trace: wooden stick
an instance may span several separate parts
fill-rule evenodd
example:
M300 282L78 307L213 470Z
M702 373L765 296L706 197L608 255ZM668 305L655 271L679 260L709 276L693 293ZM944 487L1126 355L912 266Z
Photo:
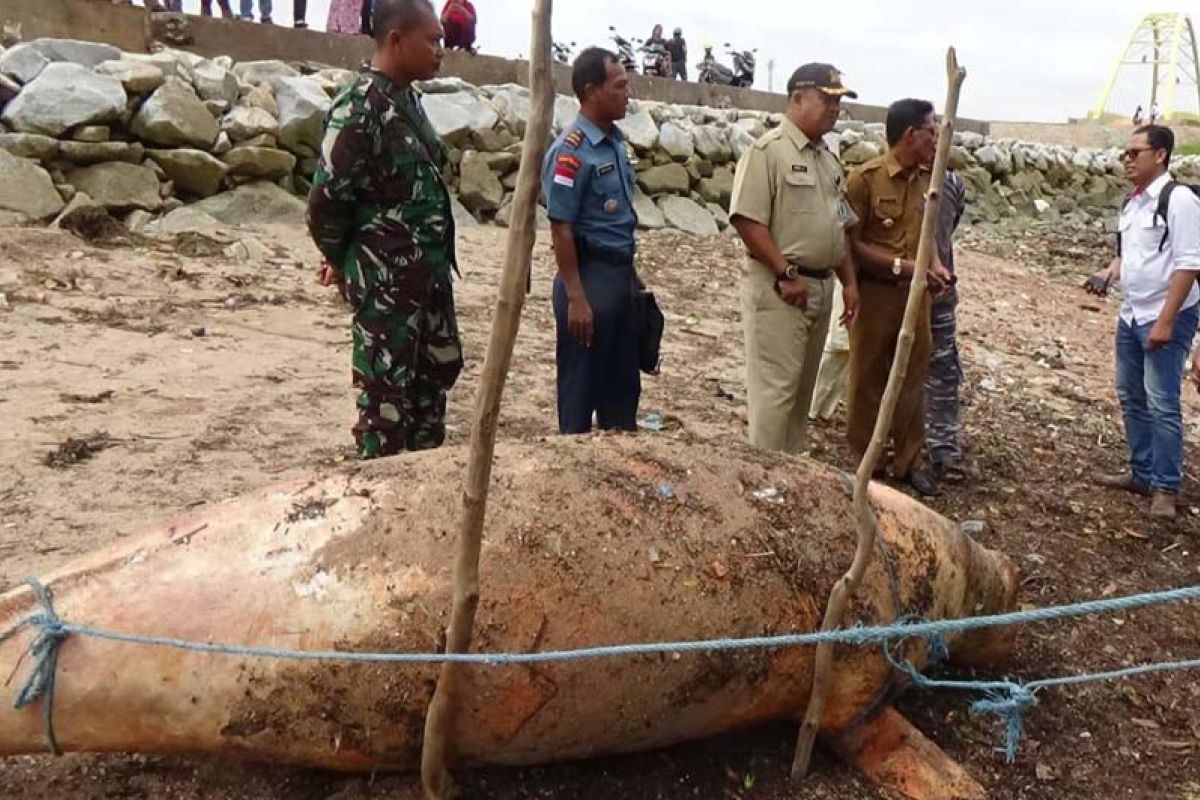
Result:
M505 264L498 293L489 342L476 402L453 586L454 599L446 646L447 653L468 652L479 598L479 557L501 400L518 333L536 234L535 212L540 191L540 167L549 139L554 97L551 69L551 26L552 0L536 0L532 21L530 70L531 110L524 141L507 244ZM455 789L449 771L451 741L462 665L450 663L444 665L427 714L421 768L426 795L433 800L446 800Z
M852 565L831 591L821 630L829 631L840 627L847 607L856 594L872 556L878 532L876 517L868 498L869 482L890 431L896 405L907 371L916 327L926 292L926 274L934 253L934 235L961 87L966 73L958 65L955 50L951 47L947 53L948 90L923 218L914 273L910 286L901 330L886 388L875 424L871 442L857 469L853 499L857 531L857 546ZM807 775L812 753L832 675L834 649L832 645L819 645L815 656L813 680L808 705L798 738L791 774L794 780Z

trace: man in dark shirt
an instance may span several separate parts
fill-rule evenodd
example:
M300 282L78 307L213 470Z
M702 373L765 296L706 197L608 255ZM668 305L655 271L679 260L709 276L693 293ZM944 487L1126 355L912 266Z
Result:
M672 66L671 79L677 78L688 81L687 70L687 45L682 36L682 29L677 27L673 30L673 37L667 41L666 45L672 60Z

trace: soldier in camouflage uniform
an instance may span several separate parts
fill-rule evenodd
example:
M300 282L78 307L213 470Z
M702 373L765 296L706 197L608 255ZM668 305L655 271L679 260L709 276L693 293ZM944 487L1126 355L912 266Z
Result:
M462 360L451 281L456 262L450 197L440 174L447 157L423 110L412 81L433 78L443 56L441 24L428 0L380 0L375 7L376 51L372 61L336 98L326 120L326 132L308 206L309 231L326 260L322 282L337 283L352 310L353 382L360 389L357 424L352 428L361 457L368 458L439 446L444 441L447 394L461 372Z
M962 378L962 369L956 342L957 288L952 283L948 290L933 299L931 309L932 353L925 387L926 399L926 448L935 473L940 479L952 482L959 481L965 477L962 467L962 453L959 441L959 395ZM951 170L946 172L935 235L939 258L951 275L955 270L952 240L965 206L965 187L961 178Z

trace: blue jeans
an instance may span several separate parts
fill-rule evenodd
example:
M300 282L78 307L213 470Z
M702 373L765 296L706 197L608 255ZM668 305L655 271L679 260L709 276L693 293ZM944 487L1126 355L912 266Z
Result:
M1177 313L1170 343L1154 350L1147 349L1145 342L1153 323L1130 325L1119 319L1116 340L1116 386L1123 413L1133 476L1156 491L1177 492L1181 481L1183 446L1180 399L1184 368L1200 316L1200 307L1194 306Z
M272 0L258 0L260 19L263 22L270 22L272 18ZM254 0L240 0L240 11L239 18L244 20L253 21L253 4Z

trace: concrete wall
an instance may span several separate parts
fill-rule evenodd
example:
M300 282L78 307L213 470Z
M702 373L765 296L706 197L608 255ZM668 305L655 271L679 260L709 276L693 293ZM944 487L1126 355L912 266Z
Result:
M182 48L207 56L225 54L237 61L273 59L308 62L354 69L370 55L371 43L366 37L340 35L239 21L188 16L184 18L191 41ZM111 4L105 0L0 0L0 23L20 23L22 38L51 37L86 39L108 42L126 51L145 52L148 40L144 9ZM638 76L632 80L635 97L684 105L739 108L764 111L783 111L786 101L781 94ZM528 83L527 62L484 55L473 56L457 52L448 54L442 72L478 84ZM869 122L883 122L886 108L848 102L844 104L853 118ZM570 94L570 70L564 66L555 67L555 81L559 93ZM960 118L957 128L987 134L988 122ZM156 26L174 15L157 15Z

